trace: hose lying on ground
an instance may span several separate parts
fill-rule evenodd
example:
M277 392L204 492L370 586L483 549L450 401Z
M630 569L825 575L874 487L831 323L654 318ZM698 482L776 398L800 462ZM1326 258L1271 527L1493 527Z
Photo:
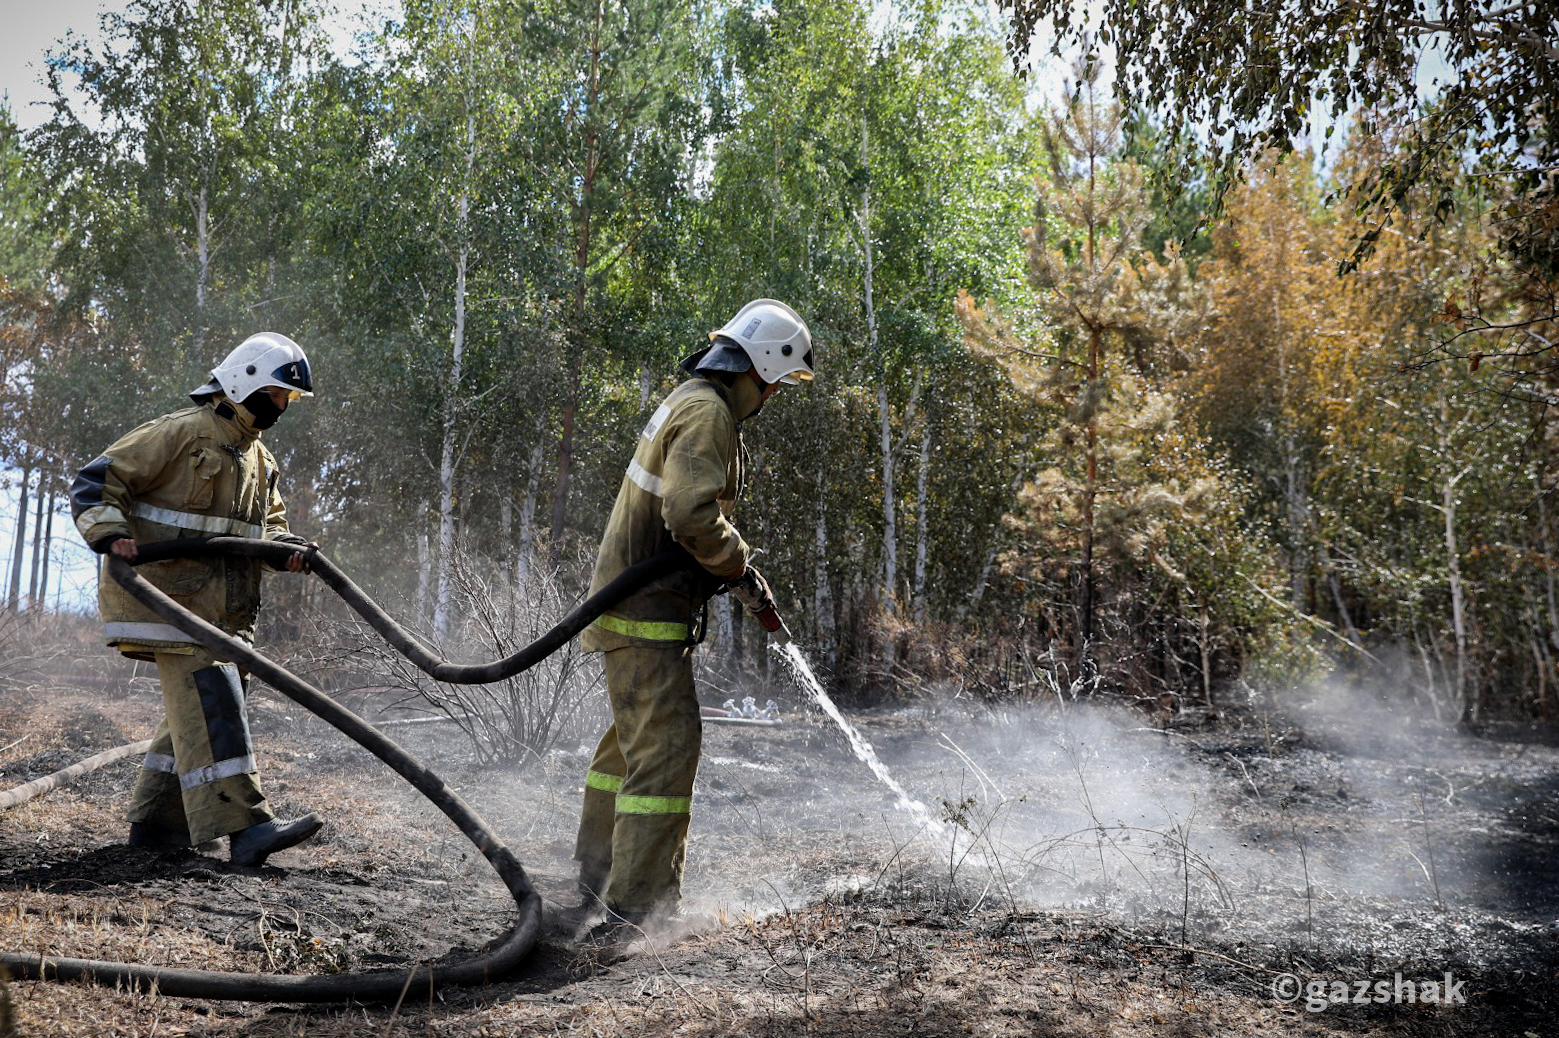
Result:
M148 751L152 740L148 739L122 745L96 754L68 767L0 793L0 810L16 806L120 759Z
M348 735L397 772L449 817L491 864L513 897L520 916L512 930L493 948L473 959L440 967L329 976L305 976L215 972L19 953L0 953L0 969L19 979L80 980L173 996L246 1001L303 1002L381 1002L428 995L439 986L469 986L487 983L513 970L533 948L540 928L541 901L519 861L485 821L434 773L362 719L275 662L179 606L120 559L109 558L109 573L133 596L222 659L236 663ZM500 662L462 667L437 658L363 594L337 567L315 552L311 568L377 630L418 662L428 660L443 675L458 674L469 682L492 681L518 673L549 655L606 609L646 583L688 564L689 557L678 548L634 566L573 610L539 640ZM228 551L283 565L298 547L276 542L224 537L201 541L171 541L139 546L137 564L175 557Z

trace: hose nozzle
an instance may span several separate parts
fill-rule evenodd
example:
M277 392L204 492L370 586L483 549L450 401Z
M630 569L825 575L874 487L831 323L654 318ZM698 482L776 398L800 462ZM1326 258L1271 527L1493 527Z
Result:
M777 612L773 595L768 583L755 567L748 566L741 577L727 585L732 595L741 602L777 644L783 645L791 643L791 634Z
M791 633L773 605L770 606L755 614L755 618L768 633L773 642L778 645L788 645L792 640Z

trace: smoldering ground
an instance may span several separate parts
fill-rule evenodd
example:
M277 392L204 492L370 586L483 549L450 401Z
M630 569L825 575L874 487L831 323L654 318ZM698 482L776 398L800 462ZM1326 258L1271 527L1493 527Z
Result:
M580 966L564 934L549 930L521 974L485 995L499 1016L541 999L582 1013L667 970L707 1003L704 978L742 1006L756 997L783 1029L810 1020L806 984L838 1001L839 1027L856 1027L855 991L895 1005L949 970L1011 968L1011 1027L1031 1034L1062 970L1070 1006L1153 1000L1171 984L1162 962L1200 999L1236 996L1255 1013L1275 1005L1266 985L1278 970L1318 978L1471 975L1477 1005L1513 991L1525 1020L1555 987L1554 817L1559 755L1538 741L1414 727L1346 687L1310 690L1276 710L1233 710L1217 725L1159 725L1130 709L1068 700L1004 707L934 697L848 716L926 815L918 817L857 758L844 735L775 666L766 685L707 682L705 703L748 695L780 702L779 728L706 726L685 885L689 908L716 916L715 927L601 973ZM110 957L126 939L148 954L232 957L227 967L287 972L355 970L464 956L512 923L512 908L497 881L444 818L343 736L263 687L251 700L270 791L282 811L322 808L331 819L325 833L260 876L234 875L207 855L124 855L121 820L132 765L118 765L0 819L8 918L59 953ZM520 857L552 909L574 901L572 849L583 778L605 712L587 662L570 704L582 710L553 748L513 764L493 764L452 721L391 729L486 817ZM32 735L0 762L9 783L77 758L155 719L155 687L133 679L110 695L63 685L13 699L5 729ZM384 720L405 718L405 700L359 690L353 705ZM127 898L153 913L153 930L126 935L113 920ZM990 1018L990 1006L946 989L967 1019ZM987 957L978 968L954 958L965 944ZM750 1026L709 1027L696 1033L755 1033ZM301 1033L334 1034L310 1016ZM988 973L982 993L1009 973Z
M1489 963L1551 940L1559 913L1559 811L1552 807L1559 753L1532 740L1461 734L1449 727L1415 722L1376 696L1337 684L1305 690L1278 709L1237 711L1217 726L1158 727L1133 710L1082 701L990 707L933 700L855 717L869 742L920 812L887 787L854 752L846 735L778 668L772 684L715 690L779 701L785 725L778 729L707 726L685 882L688 904L722 919L757 918L821 900L885 896L953 906L1099 913L1181 945L1212 941L1265 961L1297 956L1330 963L1467 961ZM572 898L570 857L580 784L593 743L585 739L557 749L510 780L483 777L480 794L557 904Z

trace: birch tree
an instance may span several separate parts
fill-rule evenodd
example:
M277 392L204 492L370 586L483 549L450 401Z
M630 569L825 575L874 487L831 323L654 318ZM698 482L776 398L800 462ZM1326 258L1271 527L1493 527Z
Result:
M53 114L33 134L33 146L45 162L50 187L48 217L61 243L59 258L75 308L101 307L151 345L178 344L163 371L180 385L211 366L213 357L253 329L249 308L275 289L275 265L286 260L298 210L284 201L307 152L292 114L302 81L324 56L316 5L310 0L219 0L213 2L133 0L124 11L101 15L101 40L69 37L46 63Z

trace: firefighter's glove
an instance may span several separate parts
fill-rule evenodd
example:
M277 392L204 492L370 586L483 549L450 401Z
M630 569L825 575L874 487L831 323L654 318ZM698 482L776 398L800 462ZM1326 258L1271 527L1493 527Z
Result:
M288 558L285 567L288 572L310 574L312 570L313 563L321 548L316 542L303 542L295 544L300 550Z
M777 611L774 598L768 582L756 568L748 565L740 578L730 584L730 591L758 621L763 628L772 635L784 634L788 638L788 632Z
M765 578L756 568L748 565L741 576L729 584L730 592L755 616L766 608L772 609L775 605L772 592Z

